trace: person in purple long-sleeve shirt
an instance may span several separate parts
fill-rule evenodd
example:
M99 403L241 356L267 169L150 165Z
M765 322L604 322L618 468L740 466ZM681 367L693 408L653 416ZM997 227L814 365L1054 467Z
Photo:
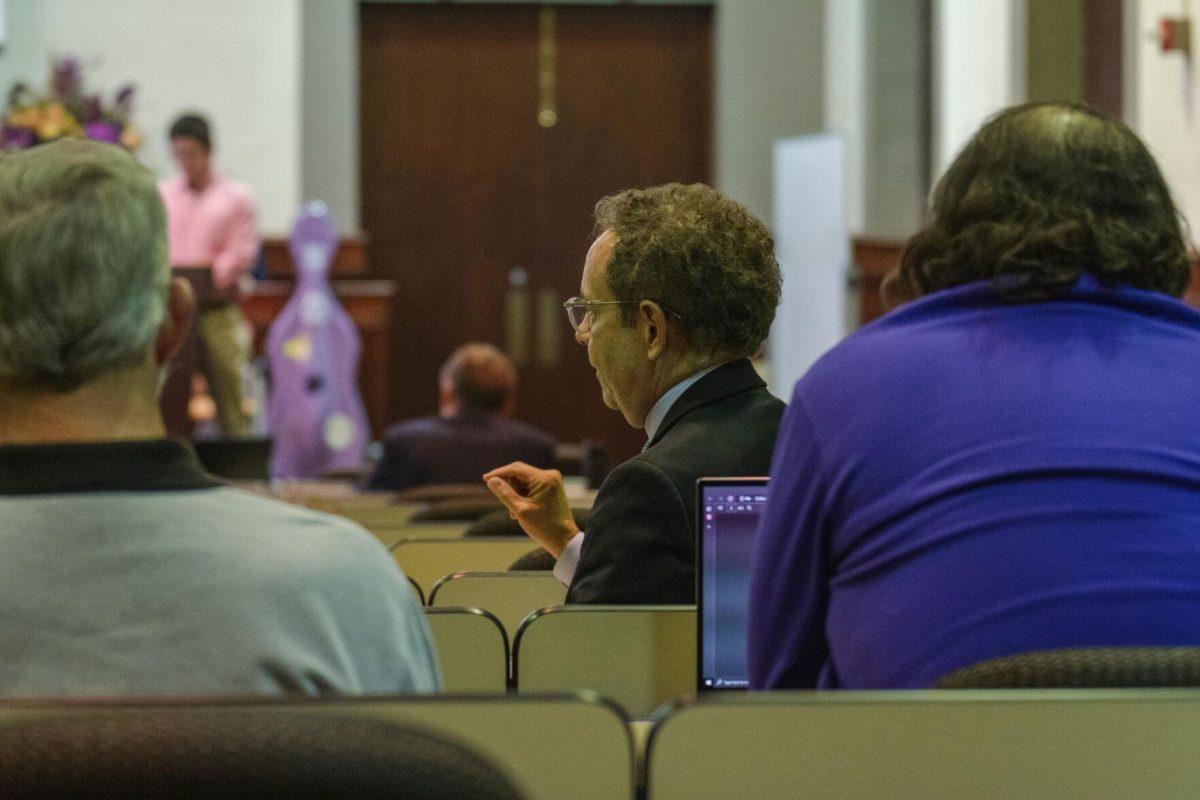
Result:
M893 288L915 299L850 336L824 356L797 384L782 426L772 465L772 495L756 541L748 648L753 687L902 688L929 686L945 673L989 658L1061 647L1200 645L1200 314L1178 300L1189 282L1188 258L1176 209L1152 156L1125 126L1079 107L1052 104L1010 108L986 124L954 162L933 195L931 222L908 244Z

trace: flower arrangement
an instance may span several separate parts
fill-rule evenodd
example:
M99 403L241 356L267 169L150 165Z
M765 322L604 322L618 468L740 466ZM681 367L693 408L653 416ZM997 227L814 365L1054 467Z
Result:
M9 92L7 109L0 130L0 149L22 149L63 137L84 138L118 144L132 151L140 147L142 136L131 120L134 86L126 85L116 93L113 103L105 105L99 94L85 94L80 66L76 59L68 57L54 63L49 90L45 95L39 95L23 83L16 83Z

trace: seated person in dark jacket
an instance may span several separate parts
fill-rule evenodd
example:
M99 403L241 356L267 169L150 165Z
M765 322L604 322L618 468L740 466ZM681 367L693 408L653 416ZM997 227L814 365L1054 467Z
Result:
M386 430L383 440L383 454L365 487L374 490L396 490L419 485L453 483L474 483L485 470L515 460L543 467L553 467L555 442L549 435L527 424L511 419L516 400L517 372L510 359L490 344L473 343L457 348L441 369L439 383L439 415L405 421Z
M601 200L595 211L601 233L587 253L579 296L565 303L579 343L586 346L607 406L622 413L629 424L648 432L644 451L615 469L601 487L583 535L572 519L559 474L516 462L486 474L484 480L530 537L558 559L554 572L568 588L568 603L685 604L694 603L694 488L697 477L765 474L785 404L770 394L748 359L756 354L770 327L780 295L781 277L768 230L742 207L707 186L672 184L645 190L630 190Z

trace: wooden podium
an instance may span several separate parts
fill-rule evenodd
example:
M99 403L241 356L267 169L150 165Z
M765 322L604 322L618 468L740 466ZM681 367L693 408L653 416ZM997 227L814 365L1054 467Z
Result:
M211 267L206 266L181 266L172 268L172 276L185 278L191 286L196 300L196 310L186 338L179 352L168 367L167 377L160 395L160 408L168 436L191 439L193 424L188 408L191 396L193 376L198 372L207 373L204 349L198 333L198 317L205 311L234 301L236 291L218 291L212 283Z

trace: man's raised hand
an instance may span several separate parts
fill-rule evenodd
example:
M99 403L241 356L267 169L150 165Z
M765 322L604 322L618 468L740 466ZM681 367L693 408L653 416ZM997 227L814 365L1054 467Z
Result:
M557 559L566 545L579 531L572 516L561 474L558 470L541 470L521 462L515 462L486 473L483 478L489 489L506 507L510 515L530 537Z

